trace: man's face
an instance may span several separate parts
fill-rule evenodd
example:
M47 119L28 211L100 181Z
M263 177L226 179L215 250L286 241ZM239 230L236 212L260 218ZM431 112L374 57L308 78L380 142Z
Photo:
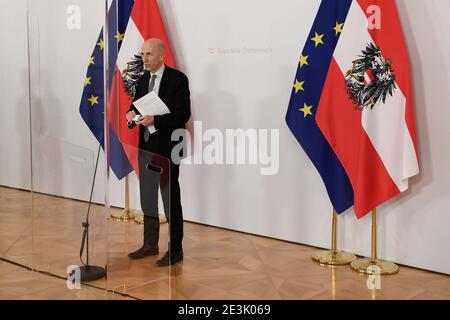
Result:
M161 51L157 43L151 42L146 42L142 47L143 59L145 68L150 71L152 72L156 72L162 65L164 60L164 56Z

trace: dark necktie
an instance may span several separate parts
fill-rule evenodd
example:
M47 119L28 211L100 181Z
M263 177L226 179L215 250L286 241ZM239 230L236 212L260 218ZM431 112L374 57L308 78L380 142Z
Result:
M151 77L151 79L149 85L148 92L151 92L154 88L155 84L155 80L157 76L158 75L154 74ZM149 128L145 128L144 135L144 141L147 143L150 137L150 133L148 129Z

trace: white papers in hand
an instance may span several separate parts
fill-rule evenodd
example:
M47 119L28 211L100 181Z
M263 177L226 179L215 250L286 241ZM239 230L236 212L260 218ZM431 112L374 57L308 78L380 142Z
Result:
M153 90L146 95L135 101L133 103L136 108L142 116L149 115L161 115L170 113L170 111L163 101L159 97ZM147 127L150 133L157 132L153 124Z

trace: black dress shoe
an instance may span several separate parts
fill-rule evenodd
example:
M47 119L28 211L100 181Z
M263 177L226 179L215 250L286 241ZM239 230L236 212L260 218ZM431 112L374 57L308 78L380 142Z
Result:
M149 256L157 255L159 251L158 248L158 246L154 247L142 246L141 248L127 255L131 260L140 259Z
M169 255L169 251L167 251L165 255L159 260L155 263L159 266L165 266L172 265L178 262L183 260L183 251L178 251L173 253Z

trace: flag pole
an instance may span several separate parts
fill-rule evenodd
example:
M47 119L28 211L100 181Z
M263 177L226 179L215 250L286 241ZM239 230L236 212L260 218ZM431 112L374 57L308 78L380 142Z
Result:
M377 208L374 208L372 212L372 217L371 254L371 258L369 259L365 258L356 260L351 263L351 268L358 272L362 274L372 275L376 274L383 275L388 275L395 274L399 272L399 267L394 263L387 261L378 260L377 255Z
M321 264L328 265L343 265L348 264L355 260L356 260L356 256L351 253L339 250L337 250L337 213L335 209L333 209L332 223L331 250L325 250L319 251L315 253L311 256L312 260L313 260Z
M125 195L124 193L125 199L125 205L124 209L118 212L115 212L111 210L110 216L115 219L120 220L127 220L131 219L130 215L129 192L129 178L128 174L125 178Z
M115 219L122 221L126 221L133 220L140 224L144 224L143 213L141 210L131 209L130 208L129 176L129 175L125 176L125 195L124 193L125 201L125 205L124 209L118 212L111 211L110 216ZM163 214L159 214L160 225L168 221Z

